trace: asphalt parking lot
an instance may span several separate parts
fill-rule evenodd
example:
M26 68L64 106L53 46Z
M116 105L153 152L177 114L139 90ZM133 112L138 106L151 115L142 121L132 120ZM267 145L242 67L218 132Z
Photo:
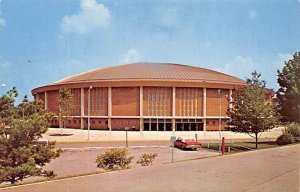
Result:
M99 148L82 148L64 149L59 158L53 160L45 166L45 170L53 170L58 177L63 177L77 175L92 173L100 170L96 165L95 161L97 156L102 153L108 148L104 147L101 147ZM143 153L157 153L158 157L154 160L153 165L171 163L172 159L172 148L168 146L159 146L155 147L133 147L129 148L130 155L134 157L132 168L137 168L141 166L136 162ZM218 153L216 152L204 149L198 149L198 151L191 151L174 148L174 161L182 161L186 160L204 158L218 155Z
M4 191L28 192L37 191L46 191L50 192L65 191L80 191L84 192L91 191L127 192L154 191L166 192L181 191L191 192L198 191L238 192L242 191L253 192L267 192L280 191L299 192L299 170L300 144L268 149L251 151L247 152L202 159L175 163L159 164L153 166L141 168L134 168L129 170L119 171L115 171L107 173L76 177L37 183L18 186L6 187Z

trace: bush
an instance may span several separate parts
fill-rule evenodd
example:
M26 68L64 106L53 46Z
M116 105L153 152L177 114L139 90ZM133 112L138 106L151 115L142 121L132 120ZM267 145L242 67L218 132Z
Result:
M130 164L132 163L133 156L128 156L129 153L127 149L123 149L113 148L114 149L109 149L104 152L104 154L102 154L98 155L96 161L98 169L99 168L101 168L107 171L117 170L126 169L130 168Z
M158 155L157 153L146 153L141 155L139 160L136 162L139 164L141 164L141 166L147 166L152 165L153 161Z
M276 143L278 145L283 145L292 144L294 143L293 136L290 134L286 132L282 134L282 135L277 138Z
M295 123L291 123L293 124L290 124L286 130L287 133L291 134L294 140L294 142L298 143L299 141L300 143L300 124Z

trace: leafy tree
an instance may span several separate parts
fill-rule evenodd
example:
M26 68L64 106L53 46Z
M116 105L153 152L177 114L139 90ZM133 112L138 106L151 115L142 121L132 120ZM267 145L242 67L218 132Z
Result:
M61 129L63 124L64 129L66 126L66 121L72 119L71 112L73 111L74 107L74 96L71 89L64 88L59 90L58 100L59 106L59 110L58 119L60 123ZM62 133L62 128L61 130L61 135Z
M18 94L16 88L14 88L6 94L0 97L0 115L1 113L0 126L0 183L7 182L13 183L31 176L37 176L41 175L46 176L53 176L53 171L43 171L42 167L52 159L58 157L60 151L54 149L54 142L46 143L37 142L48 129L48 123L49 114L44 110L42 101L26 102L26 109L24 103L17 106L13 105Z
M279 90L277 92L277 96L279 100L279 112L282 116L282 120L287 121L296 122L300 123L300 52L296 52L293 56L293 59L290 60L286 62L281 72L278 69L278 77L277 81L280 86Z
M3 125L8 124L11 122L15 115L16 111L14 107L15 98L18 96L18 93L15 86L14 88L13 86L12 90L8 91L6 94L1 96L0 99L0 126L1 124Z
M232 97L232 103L234 107L232 109L228 109L227 113L230 118L227 129L234 132L246 133L251 137L255 138L257 149L258 140L262 132L274 128L276 124L277 120L275 111L273 107L269 102L265 102L265 91L264 93L265 85L265 81L260 80L261 75L255 71L252 74L252 78L247 80L247 86L234 91Z

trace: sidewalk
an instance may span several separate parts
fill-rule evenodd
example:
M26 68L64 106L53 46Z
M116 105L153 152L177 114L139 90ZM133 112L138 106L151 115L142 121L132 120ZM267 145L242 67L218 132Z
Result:
M170 137L173 136L185 138L194 138L197 133L197 140L219 140L219 131L186 131L170 132L156 131L151 132L147 131L143 132L135 131L128 131L128 138L131 141L169 141ZM67 128L62 130L62 135L60 135L61 131L59 128L49 128L48 132L43 136L43 140L57 141L57 143L72 142L88 142L88 131L79 129L71 129ZM89 142L111 142L126 141L126 131L111 131L93 130L89 130ZM228 140L253 139L249 135L245 134L229 132L230 131L221 131L221 135ZM260 139L268 139L273 140L282 134L283 127L279 127L273 129L270 131L262 133Z

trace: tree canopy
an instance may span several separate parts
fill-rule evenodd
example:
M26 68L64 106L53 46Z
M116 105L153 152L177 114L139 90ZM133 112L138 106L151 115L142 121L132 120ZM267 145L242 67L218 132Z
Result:
M60 88L58 97L59 109L58 120L59 120L61 128L66 126L66 120L68 120L72 119L71 112L73 111L74 107L74 96L71 89L63 88L65 89L61 89Z
M267 130L271 129L275 127L277 121L276 114L274 108L270 103L265 101L265 81L260 80L261 74L253 71L251 79L247 79L247 86L241 88L234 91L232 97L232 103L234 107L232 109L228 109L227 113L230 118L227 129L234 132L245 133L249 134L251 137L255 138L257 149L257 143L260 136L259 134Z
M287 121L296 122L300 123L300 52L296 52L293 56L293 58L288 61L286 61L282 71L278 71L278 78L277 80L280 87L277 92L277 96L279 101L279 113L281 114L282 118L283 121Z
M12 121L12 120L16 114L16 111L14 105L15 99L18 95L18 91L17 93L16 87L14 87L4 95L3 94L0 98L0 126L1 124L3 125L7 124Z
M14 183L25 178L32 176L39 176L37 175L50 176L54 173L50 171L45 171L41 168L52 159L58 157L60 151L54 150L54 142L46 143L42 143L38 141L47 130L48 128L48 121L51 116L43 107L43 102L39 100L31 102L25 96L23 102L19 105L15 107L15 99L18 95L16 88L14 88L4 95L0 97L0 154L1 158L0 163L0 183L5 182Z

